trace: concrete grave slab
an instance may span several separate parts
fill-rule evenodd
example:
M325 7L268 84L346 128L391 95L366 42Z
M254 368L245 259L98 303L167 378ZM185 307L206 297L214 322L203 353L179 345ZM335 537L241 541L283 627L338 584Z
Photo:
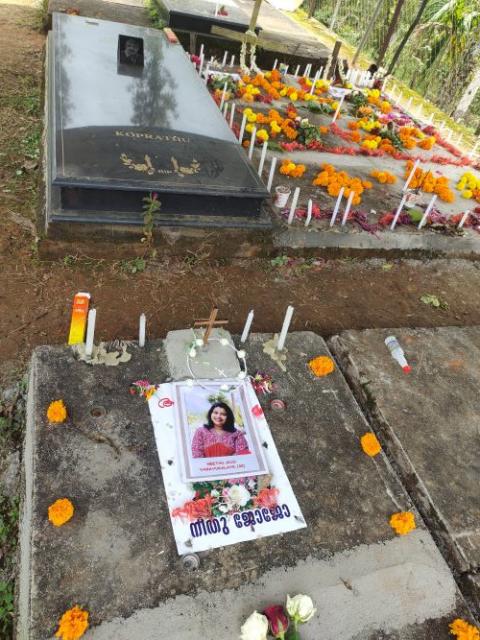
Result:
M268 397L260 397L287 474L309 526L296 532L201 553L199 570L187 572L176 553L147 403L142 398L129 395L129 383L142 377L160 383L170 376L163 342L150 342L144 350L131 345L132 360L115 368L92 367L74 359L69 348L41 347L35 351L32 360L25 456L26 495L21 526L21 562L18 640L52 638L62 612L77 603L89 609L92 626L84 640L155 638L221 640L237 639L242 621L254 610L299 591L309 593L317 603L318 615L304 630L306 640L438 639L448 640L448 624L454 617L469 615L450 571L417 513L418 530L403 538L397 538L387 522L393 512L413 508L384 454L372 459L362 453L358 438L369 428L339 369L326 378L314 378L306 364L311 357L329 352L323 340L311 332L300 332L287 336L287 371L283 374L263 351L263 345L272 335L252 334L246 346L250 371L270 370L277 386L275 394L286 403L285 411L271 411ZM62 528L54 528L47 519L48 505L59 497L70 497L76 509L73 519ZM49 427L44 413L51 400L63 398L70 414L67 423Z
M478 607L480 602L477 575L480 561L480 466L479 449L480 417L478 401L480 342L480 327L450 328L434 329L388 329L345 332L331 339L330 344L362 403L369 411L379 434L411 494L455 570L465 583ZM395 334L404 349L413 372L405 376L384 345L385 336Z

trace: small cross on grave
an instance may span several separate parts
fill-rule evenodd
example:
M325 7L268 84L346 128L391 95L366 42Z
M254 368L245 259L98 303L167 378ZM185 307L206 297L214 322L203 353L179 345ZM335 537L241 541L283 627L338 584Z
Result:
M218 326L222 326L228 324L228 320L216 320L218 312L218 308L214 307L211 312L209 318L206 320L199 320L194 322L194 327L205 327L203 338L204 346L207 346L209 338L213 328Z

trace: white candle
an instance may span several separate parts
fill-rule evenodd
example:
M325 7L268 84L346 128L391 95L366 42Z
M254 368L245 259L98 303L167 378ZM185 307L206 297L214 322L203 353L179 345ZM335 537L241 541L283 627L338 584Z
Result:
M96 317L96 309L91 309L88 314L87 327L86 340L85 349L85 353L87 357L91 357L93 352L94 337Z
M343 104L344 98L346 96L342 95L340 99L339 103L333 117L332 122L333 123L335 122L340 112L341 108Z
M223 110L223 115L226 119L227 118L229 107L229 103L227 102L225 102Z
M247 118L246 114L244 114L242 120L239 136L239 140L240 144L242 144Z
M425 225L429 215L434 205L437 198L437 195L433 195L427 207L423 216L418 225L418 229L420 229Z
M201 77L204 61L204 57L203 50L200 55L199 69L198 72Z
M214 56L212 55L210 58L209 63L212 64L214 60Z
M215 6L215 15L214 13L215 17L216 17L218 13L219 6L218 1Z
M240 342L243 343L247 340L250 330L254 317L254 312L252 309L247 316L247 318L241 335Z
M308 204L307 211L307 215L305 223L306 228L310 223L312 217L312 213L313 203L311 199L309 199Z
M300 188L296 186L294 193L292 201L288 218L288 225L292 224L294 218L295 212L296 207L298 202L300 192Z
M323 78L324 67L320 67L319 74L319 78Z
M306 77L308 77L307 74L309 67L308 63L305 68L303 76Z
M311 89L310 90L310 95L313 95L315 88L316 83L319 77L319 73L318 70L316 74L315 74Z
M253 156L253 152L255 145L257 130L258 129L254 126L251 136L248 154L248 158L251 160Z
M204 44L202 43L200 47L200 56L201 58L204 54Z
M277 162L277 158L273 156L272 160L269 174L267 186L267 189L270 193L272 185L276 166Z
M233 126L234 116L236 108L236 103L232 103L231 106L230 116L229 125L231 129Z
M223 88L220 105L219 107L220 111L222 111L224 104L225 100L228 81L226 81L223 87Z
M222 67L225 67L226 65L228 53L227 49L224 53L223 59L222 62Z
M292 306L288 306L281 331L278 341L277 346L277 351L282 351L284 347L285 342L289 326L293 315L294 309Z
M286 76L288 72L289 68L289 65L287 65L284 70L283 73L284 76Z
M470 213L471 213L470 210L467 210L463 215L457 227L459 229L461 229L465 223Z
M342 187L338 195L337 199L332 215L330 222L330 227L333 227L334 224L339 210L344 191L344 187Z
M312 64L308 64L307 77L310 77L312 66Z
M259 165L258 170L258 175L261 177L265 161L268 144L268 142L264 141Z
M410 173L402 189L405 192L407 190L410 183L414 175L416 170L418 167L420 163L421 162L417 159L414 164Z
M232 55L230 62L230 66L233 67L235 62L235 55Z
M300 65L297 65L295 72L295 77L298 77L300 69Z
M395 214L392 222L390 228L393 231L398 221L400 215L405 204L408 194L404 194L399 205Z
M405 105L405 109L407 112L410 108L412 103L412 96L407 102L406 107Z
M209 74L209 66L207 65L206 67L204 79L205 84L209 83L208 82Z
M346 207L343 216L341 224L341 226L345 226L345 225L347 221L348 215L350 211L355 193L352 189L348 198Z
M146 317L144 313L143 312L140 316L139 321L139 337L138 341L139 347L144 347L145 345L146 327Z
M277 67L278 63L278 59L275 59L274 62L272 69L273 70L275 70Z

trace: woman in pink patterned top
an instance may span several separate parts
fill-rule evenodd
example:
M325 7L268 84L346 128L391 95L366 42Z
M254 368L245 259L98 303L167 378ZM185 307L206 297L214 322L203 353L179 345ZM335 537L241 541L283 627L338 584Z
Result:
M236 429L234 425L234 416L230 407L226 404L222 402L215 402L210 408L207 415L207 423L198 429L195 433L192 442L192 454L193 458L202 458L249 454L247 441L243 433Z

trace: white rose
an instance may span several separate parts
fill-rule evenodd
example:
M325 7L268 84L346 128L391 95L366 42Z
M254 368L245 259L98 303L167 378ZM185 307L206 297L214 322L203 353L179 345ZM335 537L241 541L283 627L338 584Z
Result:
M299 594L291 598L287 595L286 609L291 619L297 622L306 623L313 617L316 611L313 605L312 599L306 595Z
M228 491L227 501L233 505L242 507L246 505L249 500L251 499L251 495L244 485L233 485Z
M267 640L268 624L267 617L254 611L249 617L241 628L241 633L240 640Z
M219 497L220 494L219 491L214 489L210 493L211 497Z

